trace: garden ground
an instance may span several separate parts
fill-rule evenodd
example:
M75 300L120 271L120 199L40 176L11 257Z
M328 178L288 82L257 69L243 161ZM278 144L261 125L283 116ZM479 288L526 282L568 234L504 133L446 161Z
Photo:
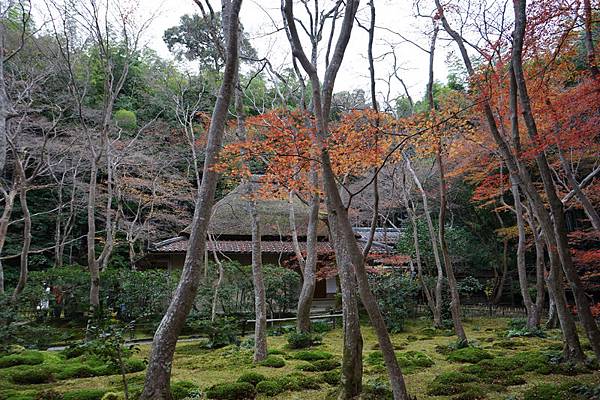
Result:
M475 318L466 321L467 333L475 348L452 350L454 338L449 331L434 331L424 319L407 324L406 331L392 336L410 393L418 399L513 399L536 400L587 399L597 395L600 372L585 370L554 363L560 354L561 343L559 330L545 330L545 337L507 337L508 319ZM255 384L255 380L268 379L258 384L259 398L322 400L332 394L339 371L338 366L341 359L342 330L338 328L323 334L322 344L307 350L289 350L285 336L269 336L270 358L266 365L253 366L251 341L245 340L238 346L232 345L216 350L203 349L203 342L185 342L178 345L175 355L172 380L176 398L202 398L197 394L214 385L234 382L243 375ZM15 400L55 399L49 395L64 394L64 400L99 399L106 392L122 392L121 377L104 364L76 355L69 358L63 353L25 351L22 358L0 358L0 400ZM365 324L363 328L364 344L364 384L372 399L384 399L386 374L373 330ZM136 372L128 374L130 392L139 394L144 378L140 361L148 355L149 345L142 345L139 352L129 360L129 369ZM30 384L36 380L30 378L40 371L50 373L38 380L44 383ZM191 389L196 384L200 390ZM39 397L43 391L47 397Z

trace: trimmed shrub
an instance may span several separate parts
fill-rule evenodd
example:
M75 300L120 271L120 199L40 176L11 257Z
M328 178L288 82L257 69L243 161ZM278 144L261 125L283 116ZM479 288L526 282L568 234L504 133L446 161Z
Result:
M286 355L286 354L283 350L277 349L269 349L268 351L268 355Z
M313 362L300 365L296 368L303 371L312 372L320 372L329 371L337 368L341 365L338 361L331 359L326 359L324 360L318 360Z
M186 381L179 381L173 383L170 388L171 390L171 394L174 400L181 400L185 398L198 391L199 387L192 382Z
M56 374L56 378L61 380L75 378L83 378L104 375L100 372L104 372L101 370L96 370L85 364L75 364L73 365L69 365L62 367L60 371Z
M314 377L307 376L300 373L292 373L287 375L277 378L277 381L282 385L285 390L295 391L315 389L319 389L320 386L318 380Z
M51 370L47 368L39 366L35 366L33 367L23 368L15 371L11 371L11 379L13 383L18 384L35 384L48 383L53 381L54 377Z
M127 360L126 359L125 365L126 371L129 373L138 372L142 371L146 369L146 360L142 359L138 359L132 358Z
M272 380L265 380L267 381L262 381L257 384L256 389L257 392L265 395L271 397L275 396L281 393L285 390L279 382Z
M267 367L276 368L280 368L284 366L285 366L285 362L283 358L278 356L267 356L267 358L266 358L260 362L259 361L259 365Z
M293 332L287 335L288 344L289 348L294 349L298 349L307 348L311 346L321 344L322 339L321 336L309 333Z
M324 382L330 385L335 386L339 385L341 381L341 374L340 370L331 370L333 371L328 371L323 373L320 375L323 382Z
M493 357L490 353L482 349L474 347L465 347L453 351L448 355L447 360L452 362L473 363L477 363L485 359L492 359Z
M332 354L324 351L318 350L307 350L303 351L296 352L293 356L293 358L305 361L314 361L328 359L332 358L333 356Z
M23 351L23 352L0 357L0 368L6 368L15 366L20 365L37 365L43 363L44 359L42 353L37 351Z
M312 322L311 327L312 331L316 333L324 333L328 332L332 330L332 328L331 324L325 321L314 321L316 322Z
M137 118L135 113L131 111L123 109L120 109L116 111L114 116L117 126L123 129L128 130L134 130L137 126Z
M396 357L401 368L407 368L414 367L419 368L425 368L430 367L434 365L434 361L426 354L422 352L416 351L409 351L401 353L396 353Z
M211 387L205 392L208 399L229 400L237 400L254 399L256 396L256 390L252 384L247 382L237 382L233 383L227 383L215 385ZM260 381L259 385L268 381Z
M368 382L363 387L363 398L366 400L392 400L393 396L392 392L389 387L388 384L382 381L377 380Z
M248 372L243 374L238 378L237 382L244 382L249 383L255 386L260 382L268 379L267 378L267 377L262 374L255 372Z
M77 390L64 393L63 398L65 400L101 400L104 395L108 390L102 389L80 389L82 390Z

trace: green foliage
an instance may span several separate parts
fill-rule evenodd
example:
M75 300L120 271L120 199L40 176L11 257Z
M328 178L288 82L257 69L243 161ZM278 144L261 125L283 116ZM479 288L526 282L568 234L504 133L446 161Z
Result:
M382 380L369 380L363 387L363 398L366 400L393 400L393 395L388 384Z
M188 319L188 325L197 332L206 335L208 338L207 348L215 349L224 347L230 344L237 343L238 341L239 328L236 318L224 317L222 318L218 318L213 321L209 319L198 319L190 321Z
M11 354L6 356L0 357L0 368L6 368L18 365L35 365L40 364L44 361L43 354L37 351L24 351L17 354Z
M262 381L257 384L256 389L257 392L265 395L271 397L276 396L284 391L285 391L282 385L278 381L272 380L265 380L267 381Z
M303 371L310 372L321 372L333 370L339 367L340 365L339 361L331 359L324 360L318 360L311 363L307 363L297 366L298 369Z
M332 328L331 324L325 321L315 321L311 323L311 330L316 333L322 334L328 332L332 330Z
M334 356L332 354L325 351L317 350L302 350L304 351L299 351L293 354L293 358L300 360L307 361L313 361L330 359Z
M288 347L292 349L299 349L311 347L311 346L320 344L322 340L321 336L310 333L295 332L291 332L287 337L288 343Z
M262 374L255 372L248 372L243 374L238 378L237 382L243 382L253 384L251 385L256 386L258 383L267 379L267 377Z
M124 109L120 109L115 112L114 118L117 126L122 129L127 131L131 131L137 128L137 119L136 114L132 111Z
M475 347L465 347L453 351L448 355L447 359L452 362L471 363L477 363L482 360L487 359L493 358L493 355L486 351L482 349Z
M330 385L335 386L339 385L341 381L341 372L338 368L338 370L334 370L325 372L320 375L322 381Z
M415 303L416 296L420 288L417 282L401 271L395 269L387 273L381 274L369 274L369 282L374 295L376 296L379 307L388 328L392 332L400 332L404 330L405 322L409 315L409 312Z
M434 361L425 353L417 351L408 351L406 352L396 352L395 354L399 365L403 370L403 372L409 374L421 369L430 367L434 365ZM383 354L381 351L375 351L370 353L369 353L365 360L367 364L377 366L383 367L384 363Z
M259 365L267 367L276 368L280 368L284 366L285 366L285 360L282 358L278 356L266 356L268 357L258 363L260 364Z
M101 400L104 395L108 390L102 389L82 389L80 390L71 391L64 393L63 398L65 400Z
M14 384L33 384L48 383L54 381L54 375L52 370L45 366L37 365L35 366L25 367L11 370L10 374L10 378Z
M238 382L234 383L227 383L215 385L211 387L205 392L208 399L229 400L235 400L254 399L256 396L256 390L252 384L247 382ZM261 381L260 384L266 381Z
M50 389L49 390L45 390L40 392L36 394L35 400L63 400L64 398L63 394L54 390Z
M318 389L320 386L317 378L308 376L298 373L294 373L283 376L273 379L259 382L256 387L257 392L269 396L275 396L286 391L292 391L311 390Z
M187 397L196 392L200 388L195 384L188 381L178 381L171 384L171 394L174 400L181 400Z

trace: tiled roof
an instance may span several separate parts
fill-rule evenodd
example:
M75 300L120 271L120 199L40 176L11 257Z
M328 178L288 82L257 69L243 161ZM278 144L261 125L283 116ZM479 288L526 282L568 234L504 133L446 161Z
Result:
M207 241L208 251L215 251L225 253L251 253L252 249L252 241ZM261 241L261 249L262 253L286 254L294 254L293 242L277 241ZM162 244L159 242L151 252L186 252L188 244L187 238L182 238L178 241L172 241ZM321 254L325 253L334 252L329 242L317 242L317 252ZM305 251L306 244L302 242L299 244L302 251Z

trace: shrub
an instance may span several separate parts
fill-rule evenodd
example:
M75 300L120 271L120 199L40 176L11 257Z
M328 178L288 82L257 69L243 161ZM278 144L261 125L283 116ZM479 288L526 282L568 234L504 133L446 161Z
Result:
M531 328L523 327L519 329L512 329L508 330L507 335L508 338L517 337L538 337L542 338L547 337L545 333L542 329L538 328Z
M414 367L419 368L426 368L434 365L434 361L426 354L422 352L416 351L406 351L408 352L398 353L397 352L396 357L401 368L407 368Z
M171 394L174 400L182 400L195 392L200 388L195 384L188 381L180 381L172 383L170 388L171 390Z
M318 344L320 344L322 339L319 335L315 335L310 333L292 332L287 337L288 342L288 346L292 349L300 349L309 347Z
M35 365L40 364L44 361L43 354L37 351L24 351L17 354L13 354L1 357L0 358L0 368L6 368L19 365Z
M73 365L68 365L63 367L56 375L57 378L62 380L66 379L77 378L83 378L96 376L101 375L105 375L101 372L105 372L101 369L97 371L89 366L84 364L75 364Z
M318 360L311 363L302 364L298 366L298 369L305 371L312 372L320 372L329 371L337 368L341 365L338 361L330 359L323 360Z
M332 330L332 327L328 322L324 321L316 321L311 324L311 328L313 332L320 333L324 333L328 332Z
M378 380L367 382L363 387L363 398L366 400L393 400L393 395L388 385L385 382Z
M269 349L268 351L268 355L285 355L286 353L284 351L277 349Z
M564 395L559 389L556 385L550 384L541 384L525 391L524 395L523 400L561 400L565 399Z
M341 374L340 370L334 370L332 371L328 371L321 374L321 377L322 381L330 385L335 386L339 385L341 381Z
M292 373L287 375L277 378L277 380L282 386L286 390L294 391L316 389L320 388L318 380L314 377L310 377L299 373Z
M459 349L453 351L448 355L447 360L453 362L473 363L477 363L482 360L494 358L489 352L482 349L474 347L466 347Z
M415 302L416 295L420 289L415 280L407 276L399 270L394 270L389 273L383 274L369 274L369 282L374 294L387 326L392 333L400 332L404 330L405 321L409 315L410 310Z
M40 392L36 395L35 400L63 400L63 394L51 389L47 390L45 390Z
M54 377L51 370L47 368L39 366L32 366L34 367L22 368L15 371L11 371L11 379L13 383L18 384L33 384L48 383L53 381Z
M255 386L260 382L266 380L267 380L266 376L256 372L248 372L243 374L238 378L237 382L242 382L249 383Z
M126 360L125 365L126 370L128 373L139 372L145 370L146 366L146 360L142 359L132 359L134 358Z
M267 356L267 358L266 358L260 362L259 361L259 365L267 367L275 368L279 368L284 367L285 363L284 359L278 356Z
M272 380L265 380L267 381L262 381L257 384L256 389L257 392L265 395L271 397L275 396L285 391L280 383L276 381Z
M63 398L65 400L101 400L104 395L107 391L104 389L80 389L82 390L77 390L64 393Z
M252 384L247 382L237 382L233 383L227 383L215 385L211 387L205 392L208 399L229 400L235 400L254 399L256 396L256 390ZM268 381L260 381L259 385Z
M334 356L330 353L319 350L306 350L297 352L292 356L296 359L307 361L312 361L329 359Z
M120 109L115 112L115 116L114 116L117 126L123 129L128 130L134 130L137 126L137 121L136 114L130 110Z
M122 400L124 399L124 395L119 393L111 392L109 392L104 394L101 400Z

